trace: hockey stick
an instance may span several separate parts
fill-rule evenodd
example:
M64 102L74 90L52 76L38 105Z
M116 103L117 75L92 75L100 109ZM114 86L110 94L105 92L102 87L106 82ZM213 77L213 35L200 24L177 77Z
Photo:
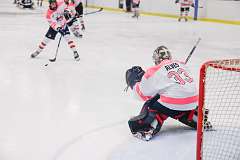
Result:
M62 34L59 39L59 40L56 51L55 56L53 59L49 59L50 62L55 62L58 54L58 51L62 37Z
M201 41L201 37L200 39L199 37L196 43L190 52L188 56L185 61L185 65L186 64L192 55L200 41Z
M100 12L104 9L102 8L99 9L95 11L84 13L84 15L94 14L95 13Z

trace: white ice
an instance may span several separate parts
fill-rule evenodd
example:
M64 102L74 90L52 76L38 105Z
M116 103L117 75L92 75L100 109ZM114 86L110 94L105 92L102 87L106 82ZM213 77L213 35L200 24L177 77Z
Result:
M193 21L179 23L176 19L146 16L141 16L138 20L131 18L130 14L124 13L103 11L96 14L85 16L86 30L82 39L75 39L81 59L79 62L74 61L72 53L63 40L61 43L57 59L55 63L48 62L48 58L53 58L56 50L58 38L49 44L39 57L35 59L30 59L30 54L35 50L49 28L42 12L47 8L32 10L23 10L15 7L10 0L0 0L0 7L0 132L0 160L139 160L195 160L196 140L196 131L173 120L169 119L165 122L159 135L155 137L152 141L146 142L134 138L130 133L127 122L130 117L138 114L143 103L135 99L130 92L124 94L125 82L125 70L134 65L139 65L145 68L153 65L151 58L154 49L160 45L167 45L175 59L185 60L197 39L201 36L202 40L188 63L197 82L199 78L199 69L203 62L214 59L240 58L240 43L239 39L240 33L239 26ZM47 62L49 66L44 66Z

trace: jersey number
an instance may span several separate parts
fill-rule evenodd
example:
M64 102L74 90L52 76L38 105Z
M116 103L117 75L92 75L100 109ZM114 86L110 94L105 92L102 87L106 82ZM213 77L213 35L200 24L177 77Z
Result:
M193 82L193 78L191 78L187 72L182 68L180 68L176 71L170 71L168 74L168 78L174 78L174 80L178 83L182 85L184 85L188 82L189 83Z

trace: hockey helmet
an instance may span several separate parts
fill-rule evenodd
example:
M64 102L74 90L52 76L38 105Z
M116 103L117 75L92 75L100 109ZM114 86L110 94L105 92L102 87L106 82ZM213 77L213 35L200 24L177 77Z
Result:
M153 61L155 64L156 65L160 64L161 62L162 61L166 59L171 59L171 57L172 59L171 54L167 47L163 46L160 46L156 49L155 50L152 57Z
M70 1L71 0L64 0L65 4L69 5Z
M54 10L58 9L57 8L57 1L55 0L48 0L49 4L49 9Z
M49 4L54 3L58 2L55 0L48 0Z

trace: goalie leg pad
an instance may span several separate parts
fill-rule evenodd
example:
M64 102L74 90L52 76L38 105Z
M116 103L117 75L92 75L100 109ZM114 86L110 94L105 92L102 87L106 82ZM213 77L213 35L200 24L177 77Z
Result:
M174 118L177 119L182 123L192 128L197 129L197 115L193 114L195 113L195 110L190 110L192 111L185 111L180 114L179 117Z
M166 118L167 120L167 116L162 116L164 115L159 114L154 110L149 110L147 106L143 106L143 107L139 115L132 118L128 121L128 124L131 131L134 134L138 132L144 132L148 131L152 129L153 131L153 135L154 135L159 132L163 123Z
M194 109L196 110L192 110L190 111L184 112L177 117L174 118L177 119L184 124L191 127L195 129L197 129L198 112L198 108ZM204 111L204 129L207 130L211 130L213 126L212 126L211 122L208 121L208 117L209 111L210 110L206 109Z
M136 121L129 121L129 125L132 133L134 137L138 138L145 141L148 141L155 135L160 131L162 125L159 121L159 119L160 117L157 118L157 115L155 119L154 117L154 119L150 124L144 123L144 119L143 121L139 123L139 120L138 122ZM131 125L131 124L135 124L136 125ZM140 118L139 116L138 118ZM135 122L137 123L134 123Z
M138 116L132 117L128 122L129 127L132 133L134 134L139 131L145 131L149 129L149 124L150 124L149 122L151 121L151 117L148 118L148 111L147 113L146 109L143 108L141 112Z

